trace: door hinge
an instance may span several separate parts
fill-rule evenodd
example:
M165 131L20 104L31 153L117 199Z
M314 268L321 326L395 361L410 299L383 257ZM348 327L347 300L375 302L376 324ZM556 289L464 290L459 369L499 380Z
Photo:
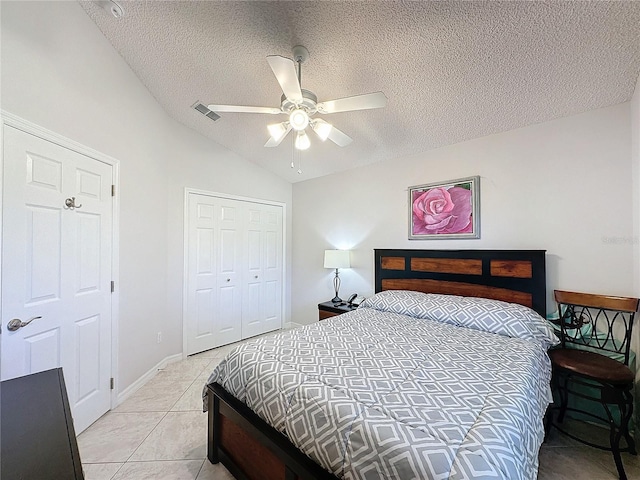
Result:
M111 292L112 294L115 290L115 282L113 281L110 282L111 288Z
M110 389L112 390L114 389L115 381L114 383L114 379L112 376L110 379Z
M115 195L115 185L112 185L111 188L111 196L114 197Z

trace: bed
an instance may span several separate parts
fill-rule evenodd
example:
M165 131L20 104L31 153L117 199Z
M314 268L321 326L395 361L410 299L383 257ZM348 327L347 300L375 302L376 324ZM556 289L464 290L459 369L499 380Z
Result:
M550 365L546 351L556 340L541 316L546 314L545 251L499 250L374 250L376 294L355 311L305 327L262 338L234 349L215 370L204 391L208 416L208 459L213 463L222 462L237 479L369 479L486 478L530 479L536 478L538 450L544 436L542 419L549 400Z

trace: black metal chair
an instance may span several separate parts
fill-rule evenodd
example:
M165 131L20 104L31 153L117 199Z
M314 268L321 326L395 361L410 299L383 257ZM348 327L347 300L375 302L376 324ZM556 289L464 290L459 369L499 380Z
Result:
M635 313L638 309L640 299L561 291L554 291L560 315L561 346L549 352L553 369L552 385L557 401L547 414L547 433L553 427L568 436L587 445L612 452L620 479L627 480L620 453L625 452L636 454L635 442L629 432L629 424L633 410L633 398L632 394L635 374L629 367L631 335ZM574 412L605 422L610 428L609 446L599 445L573 435L562 424L566 411ZM601 403L606 416L600 415L576 405L569 406L569 395ZM626 448L620 448L621 438L625 438Z

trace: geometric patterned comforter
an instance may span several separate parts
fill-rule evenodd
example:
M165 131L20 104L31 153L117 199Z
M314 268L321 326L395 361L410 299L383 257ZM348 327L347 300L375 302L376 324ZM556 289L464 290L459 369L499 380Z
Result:
M210 376L208 383L218 382L230 393L243 402L317 463L338 477L350 480L361 479L536 479L538 466L538 451L543 439L543 416L547 406L551 368L545 348L539 343L363 307L354 311L297 329L262 338L240 346L230 353Z

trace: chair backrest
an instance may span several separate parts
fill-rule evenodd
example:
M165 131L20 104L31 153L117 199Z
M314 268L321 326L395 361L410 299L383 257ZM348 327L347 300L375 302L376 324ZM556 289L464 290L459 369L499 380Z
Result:
M620 297L555 290L554 294L560 316L561 336L561 344L564 349L568 344L592 351L601 351L620 355L625 365L629 365L629 358L631 338L634 317L639 305L640 299L631 297ZM618 337L614 336L614 331L619 331Z

